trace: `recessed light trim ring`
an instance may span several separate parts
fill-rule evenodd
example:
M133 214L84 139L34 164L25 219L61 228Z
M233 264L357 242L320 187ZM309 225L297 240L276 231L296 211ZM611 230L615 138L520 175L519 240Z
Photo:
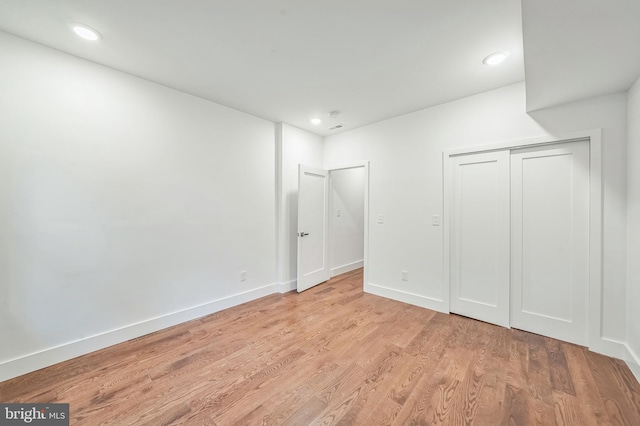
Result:
M498 52L495 52L489 55L482 60L482 63L486 65L492 66L497 65L502 63L509 57L510 53L507 51L502 51Z
M71 24L71 28L76 35L86 40L92 41L96 41L102 38L101 34L96 30L86 25L77 23Z

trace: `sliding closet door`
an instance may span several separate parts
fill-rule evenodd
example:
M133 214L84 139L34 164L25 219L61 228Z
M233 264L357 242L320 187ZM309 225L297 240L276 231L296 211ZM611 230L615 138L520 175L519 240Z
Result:
M450 255L451 311L460 314L507 327L509 324L509 151L465 155L451 158L450 243Z
M587 345L587 313L589 278L589 144L585 141L550 145L511 151L511 326L536 333L583 345Z

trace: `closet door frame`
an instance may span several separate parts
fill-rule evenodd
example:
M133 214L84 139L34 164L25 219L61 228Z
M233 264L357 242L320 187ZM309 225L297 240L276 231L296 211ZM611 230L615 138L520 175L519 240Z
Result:
M617 344L602 337L602 231L603 227L602 178L602 149L601 145L602 129L591 130L571 133L466 147L443 151L443 293L444 303L449 313L451 284L450 269L451 264L450 247L451 230L450 225L452 186L452 174L450 157L460 155L500 150L506 150L576 141L587 141L589 145L590 157L589 188L589 274L588 331L588 345L591 350L603 353L610 353L616 350Z

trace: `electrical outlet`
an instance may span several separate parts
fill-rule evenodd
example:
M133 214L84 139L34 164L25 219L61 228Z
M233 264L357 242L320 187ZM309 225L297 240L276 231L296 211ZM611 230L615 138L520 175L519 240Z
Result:
M339 209L337 209L337 217L341 217L341 210Z
M432 218L432 226L440 226L441 222L440 217L439 215L433 215Z
M378 214L377 219L377 223L380 224L384 224L384 215L382 214Z
M240 281L246 281L247 279L247 272L245 271L241 271L240 274Z
M408 281L409 277L408 279L408 271L404 270L402 271L401 272L401 279L404 281Z

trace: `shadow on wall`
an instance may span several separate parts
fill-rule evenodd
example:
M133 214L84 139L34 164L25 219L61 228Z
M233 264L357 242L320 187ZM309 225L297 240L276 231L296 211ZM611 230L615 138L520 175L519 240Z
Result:
M604 191L602 195L612 202L626 204L626 122L626 111L623 95L612 95L534 111L527 114L532 118L550 134L560 134L602 128L602 148L603 156L602 167Z

